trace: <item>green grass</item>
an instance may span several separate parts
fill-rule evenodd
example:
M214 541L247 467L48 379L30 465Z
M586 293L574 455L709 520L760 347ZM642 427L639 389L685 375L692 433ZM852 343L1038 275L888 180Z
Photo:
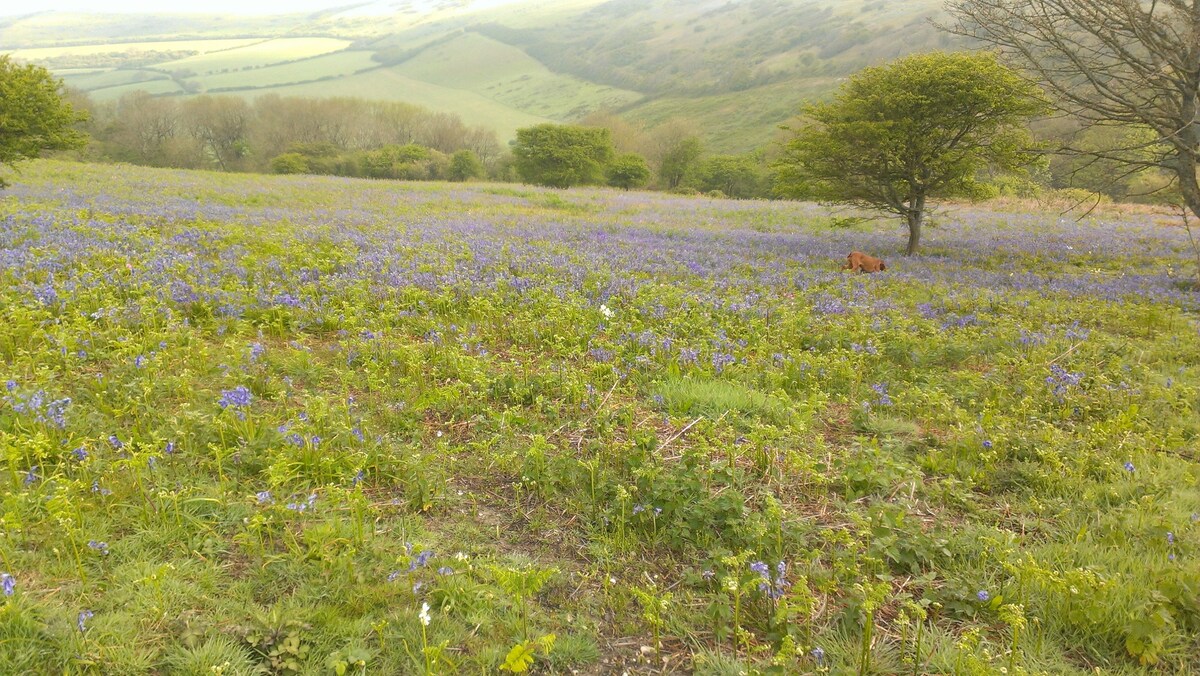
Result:
M398 66L395 71L412 78L443 86L470 91L532 115L561 120L576 118L595 110L621 108L641 98L640 93L594 84L569 76L554 73L539 62L518 49L474 33L467 33L448 42L434 46Z

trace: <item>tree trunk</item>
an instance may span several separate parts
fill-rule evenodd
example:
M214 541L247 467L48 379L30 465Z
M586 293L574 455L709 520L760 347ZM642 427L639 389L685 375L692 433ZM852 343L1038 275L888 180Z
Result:
M916 253L919 246L921 231L924 216L925 198L923 195L910 200L909 208L906 214L906 218L909 231L909 237L906 254L910 256Z
M1186 208L1190 209L1196 217L1200 218L1200 179L1196 156L1187 156L1180 154L1179 163L1175 173L1179 182L1180 191Z

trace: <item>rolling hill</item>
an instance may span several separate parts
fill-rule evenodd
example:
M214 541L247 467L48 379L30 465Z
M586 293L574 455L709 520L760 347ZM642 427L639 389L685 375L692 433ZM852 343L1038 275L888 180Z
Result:
M826 95L842 78L858 69L914 51L954 46L927 20L940 10L941 0L570 0L564 3L541 0L414 1L375 2L321 12L238 19L204 16L126 16L43 13L0 21L0 52L53 69L70 84L104 101L141 88L157 95L235 94L252 98L267 93L317 96L334 95L405 101L439 111L459 113L467 123L487 125L506 141L518 127L547 120L573 121L595 111L612 111L651 127L673 118L691 119L706 133L711 150L736 153L762 146L806 101Z

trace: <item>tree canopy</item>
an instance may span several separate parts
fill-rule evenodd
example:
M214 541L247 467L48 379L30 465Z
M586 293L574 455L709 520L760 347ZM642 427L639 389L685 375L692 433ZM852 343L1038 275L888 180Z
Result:
M73 127L86 117L63 100L63 84L44 68L32 65L20 65L12 62L9 56L0 56L0 163L14 169L18 162L36 157L43 151L76 148L85 144L85 136ZM0 189L8 184L0 176Z
M635 153L625 153L616 157L609 165L606 170L606 174L608 185L626 190L644 187L650 179L651 173L645 158Z
M580 184L602 184L605 178L604 171L615 154L609 130L602 128L562 125L547 123L518 130L513 150L517 170L523 181L551 187L564 188Z
M776 190L780 195L862 206L904 217L909 231L908 254L917 252L928 199L942 197L982 197L987 191L977 178L984 169L1019 172L1039 158L1025 123L1047 110L1041 91L988 53L967 54L937 52L907 57L881 67L868 68L849 78L831 102L813 105L805 111L811 123L797 130L777 162Z
M1200 0L950 0L946 7L958 21L949 29L1000 50L1001 54L1052 95L1056 108L1090 125L1112 125L1129 128L1111 138L1128 140L1100 146L1076 143L1062 149L1068 153L1087 156L1118 169L1111 178L1118 181L1146 168L1162 169L1171 176L1189 210L1200 215Z

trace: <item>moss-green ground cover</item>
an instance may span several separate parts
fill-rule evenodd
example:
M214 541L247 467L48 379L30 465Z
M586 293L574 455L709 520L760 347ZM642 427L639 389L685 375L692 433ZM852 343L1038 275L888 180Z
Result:
M736 202L629 193L206 174L40 161L26 168L0 202L0 379L6 383L0 410L0 673L495 673L503 667L547 673L1187 673L1200 656L1200 496L1197 451L1200 338L1184 233L1154 215L1065 221L1053 214L962 209L943 217L922 257L897 258L902 236L889 228L831 230L829 214L813 205ZM885 255L883 275L853 276L836 270L851 247Z

